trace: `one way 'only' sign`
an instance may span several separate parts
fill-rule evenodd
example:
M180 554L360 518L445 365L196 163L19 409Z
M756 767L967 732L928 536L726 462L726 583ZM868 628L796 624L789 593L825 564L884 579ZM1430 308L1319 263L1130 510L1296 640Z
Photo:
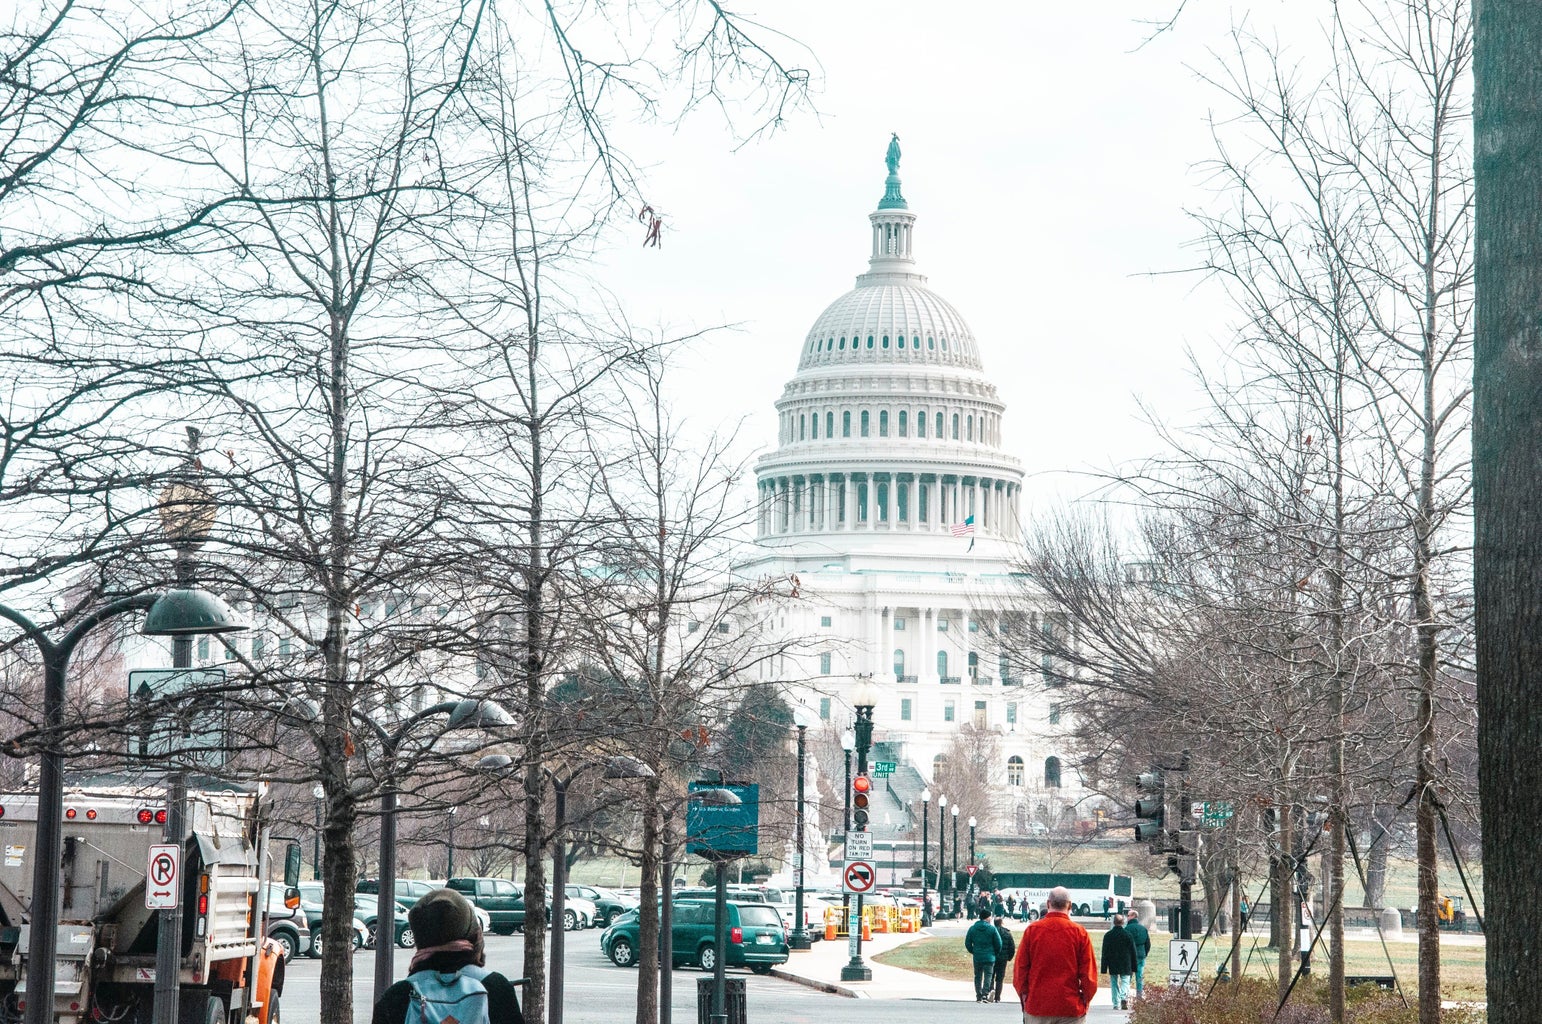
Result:
M861 895L871 892L876 882L877 873L872 863L858 860L846 862L843 873L843 890L849 893Z

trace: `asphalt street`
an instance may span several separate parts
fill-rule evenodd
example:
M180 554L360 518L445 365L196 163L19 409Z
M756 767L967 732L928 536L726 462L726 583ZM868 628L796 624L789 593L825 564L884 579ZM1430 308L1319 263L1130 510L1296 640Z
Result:
M940 1013L1002 1021L1021 1021L1021 1014L1011 1002L983 1006L965 1003L921 1000L856 999L820 992L793 982L731 970L730 977L747 979L747 1019L755 1024L830 1024L831 1020L847 1024L936 1024ZM568 934L565 1024L623 1024L635 1015L636 970L615 967L598 950L598 929ZM290 1024L308 1024L319 1019L319 961L298 956L289 963L283 1001L283 1015ZM696 980L711 976L689 967L674 973L673 1020L678 1024L696 1024ZM488 936L488 966L512 978L522 977L523 942L516 936ZM362 950L354 956L355 1024L369 1024L374 951ZM397 949L397 978L403 977L412 952Z

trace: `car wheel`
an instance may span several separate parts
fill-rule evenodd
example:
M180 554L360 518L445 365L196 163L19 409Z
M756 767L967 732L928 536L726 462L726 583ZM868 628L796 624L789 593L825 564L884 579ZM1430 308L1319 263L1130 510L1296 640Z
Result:
M755 965L751 965L751 970L758 975L770 975L773 965L757 964Z
M319 930L313 933L311 947L308 953L308 956L315 959L321 958L323 954L323 941Z
M504 936L512 934L517 930L515 926L505 925L494 926L491 930L495 935Z
M564 911L564 923L566 931L574 931L578 929L579 923L579 918L577 912L570 909Z
M636 966L637 959L635 950L629 940L625 938L617 938L612 944L610 950L610 958L617 966L624 967Z
M269 994L267 1008L267 1024L282 1024L281 998L279 994L271 992Z
M603 911L600 911L595 920L595 927L602 930L608 928L610 924L611 917Z
M210 996L205 1015L206 1024L228 1024L228 1015L224 1001L219 996Z
M362 941L356 941L356 946L362 945L365 948L373 949L376 943L375 930L372 925L366 925L366 933Z
M713 944L709 943L703 945L700 949L698 955L698 966L705 971L714 971L716 966L716 950Z
M415 948L416 943L414 933L411 926L403 929L398 938L398 945L403 948Z
M298 948L298 938L295 933L286 928L277 931L270 937L279 945L281 958L287 963L294 955Z

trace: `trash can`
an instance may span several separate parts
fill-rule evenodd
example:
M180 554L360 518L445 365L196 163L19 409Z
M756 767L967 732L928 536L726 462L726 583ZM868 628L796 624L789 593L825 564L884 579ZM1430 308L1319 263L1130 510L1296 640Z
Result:
M730 977L725 979L725 994L724 1009L728 1024L747 1024L746 997L746 979L739 977ZM713 978L698 978L698 1024L712 1024Z

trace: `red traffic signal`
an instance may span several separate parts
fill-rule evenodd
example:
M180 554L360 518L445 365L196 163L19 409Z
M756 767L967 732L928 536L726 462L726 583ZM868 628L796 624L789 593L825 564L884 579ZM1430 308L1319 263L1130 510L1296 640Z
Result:
M851 799L853 824L860 829L865 829L869 820L869 811L871 780L867 775L859 774L853 778Z

